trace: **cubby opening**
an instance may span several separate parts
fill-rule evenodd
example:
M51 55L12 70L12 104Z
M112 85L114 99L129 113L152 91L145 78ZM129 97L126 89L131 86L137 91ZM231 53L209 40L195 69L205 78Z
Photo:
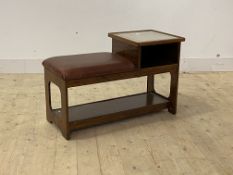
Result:
M164 44L148 46L143 46L141 49L141 67L143 68L156 66L160 66L174 64L178 64L179 60L179 50L180 44L178 43L172 43L170 44Z

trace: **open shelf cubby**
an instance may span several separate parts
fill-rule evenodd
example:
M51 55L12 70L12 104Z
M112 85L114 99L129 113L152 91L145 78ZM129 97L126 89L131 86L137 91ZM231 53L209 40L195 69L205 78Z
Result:
M179 62L179 43L173 43L169 44L163 44L155 45L143 46L141 49L141 68L151 67L158 66L174 64L178 64Z

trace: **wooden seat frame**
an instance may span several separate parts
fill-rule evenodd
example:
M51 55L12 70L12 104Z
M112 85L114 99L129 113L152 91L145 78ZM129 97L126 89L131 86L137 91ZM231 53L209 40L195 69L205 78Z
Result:
M70 139L70 134L73 130L103 123L113 121L119 120L123 118L127 118L136 116L144 114L151 112L155 112L167 108L173 114L175 114L177 109L178 72L178 65L171 65L169 66L154 68L149 68L145 70L141 71L131 72L114 75L100 77L93 79L93 78L81 80L76 82L73 81L67 82L45 69L44 80L45 78L45 84L46 106L47 120L52 123L55 123L60 129L63 135L66 139ZM171 77L170 90L170 94L168 98L162 97L168 100L170 102L159 105L153 106L149 105L144 107L144 108L139 110L137 109L133 109L129 111L124 111L119 113L106 115L105 116L101 116L94 118L87 119L83 121L77 121L69 122L69 113L68 108L69 110L68 99L68 88L77 86L109 81L112 80L117 80L138 77L143 76L147 76L147 94L152 92L157 94L154 89L154 74L165 73L170 72ZM51 82L58 86L61 94L61 105L60 116L58 116L56 112L52 109L51 102Z

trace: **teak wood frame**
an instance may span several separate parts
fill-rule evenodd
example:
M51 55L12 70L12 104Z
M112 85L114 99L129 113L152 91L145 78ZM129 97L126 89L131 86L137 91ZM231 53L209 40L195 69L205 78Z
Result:
M68 140L72 131L78 129L100 124L113 121L120 120L126 118L137 116L148 113L153 112L159 111L167 108L170 113L176 114L177 108L177 98L178 88L179 70L180 42L184 40L182 37L179 41L174 42L177 44L175 51L176 58L176 62L163 65L155 65L144 67L142 67L141 63L143 46L129 45L128 40L126 43L113 38L112 42L112 51L113 53L122 55L128 58L135 64L136 68L134 71L127 72L94 77L83 79L68 81L63 80L62 78L51 72L45 68L44 71L45 88L46 104L46 113L48 122L56 124L61 131L63 136ZM109 81L133 78L143 76L147 76L147 89L146 96L147 104L139 108L135 108L123 111L120 111L90 118L79 120L74 120L70 121L69 111L68 94L68 88L78 86ZM169 97L165 97L159 94L155 91L154 84L154 75L169 72L171 76L170 83L170 93ZM58 86L61 94L61 109L52 109L51 102L51 82ZM167 101L159 104L152 104L151 94L155 95L166 100ZM96 104L99 102L89 103L90 104ZM113 99L111 99L104 101L109 101ZM132 96L125 96L128 97L130 98ZM147 45L144 42L143 45ZM111 32L109 35L111 36Z

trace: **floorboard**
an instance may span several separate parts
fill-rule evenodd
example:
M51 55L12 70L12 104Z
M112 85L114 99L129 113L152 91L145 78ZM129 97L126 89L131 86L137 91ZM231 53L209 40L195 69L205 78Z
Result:
M102 125L73 132L71 141L66 141L56 127L46 121L45 112L44 83L42 74L0 74L0 171L0 175L27 175L31 174L40 175L75 175L149 175L179 175L183 174L194 175L228 175L233 174L233 87L233 72L217 72L215 73L190 73L180 74L178 102L178 111L177 115L172 115L165 110L158 113L149 114L145 116ZM142 77L132 79L71 88L69 92L69 99L70 105L82 104L127 95L146 92L146 78ZM165 95L169 94L168 74L156 75L155 85L157 91ZM53 86L53 106L59 106L60 98L58 89Z

